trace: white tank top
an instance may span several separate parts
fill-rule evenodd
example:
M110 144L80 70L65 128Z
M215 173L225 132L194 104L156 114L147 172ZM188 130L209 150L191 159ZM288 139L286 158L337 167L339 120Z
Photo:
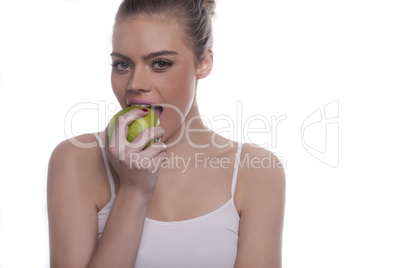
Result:
M146 217L135 266L135 268L208 268L212 267L227 268L233 268L236 260L238 244L239 215L236 209L233 198L236 184L238 167L242 144L240 142L236 154L231 189L231 198L223 205L217 209L205 215L187 220L166 222L150 219ZM99 137L96 133L95 135L100 145L111 189L111 199L109 203L98 212L98 242L101 237L116 196L114 182L103 144Z

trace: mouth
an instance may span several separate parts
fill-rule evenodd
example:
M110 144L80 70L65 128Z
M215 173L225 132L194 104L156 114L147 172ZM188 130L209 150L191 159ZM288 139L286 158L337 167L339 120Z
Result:
M133 104L129 106L132 106L130 107L135 106L139 106L152 109L158 116L160 118L162 114L163 110L163 107L156 105L140 104Z

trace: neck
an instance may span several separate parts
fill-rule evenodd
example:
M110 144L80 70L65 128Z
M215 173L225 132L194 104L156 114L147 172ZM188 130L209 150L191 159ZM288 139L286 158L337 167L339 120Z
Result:
M181 153L193 151L195 149L199 149L206 148L210 143L213 132L205 126L200 117L200 115L197 102L194 100L193 104L183 123L181 127L176 130L165 142L168 146L168 151L183 152Z

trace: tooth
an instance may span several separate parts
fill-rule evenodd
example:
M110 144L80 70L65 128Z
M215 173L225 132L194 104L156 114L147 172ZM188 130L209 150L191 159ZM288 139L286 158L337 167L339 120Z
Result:
M130 106L139 106L148 108L152 108L151 107L150 105L142 104L134 104Z

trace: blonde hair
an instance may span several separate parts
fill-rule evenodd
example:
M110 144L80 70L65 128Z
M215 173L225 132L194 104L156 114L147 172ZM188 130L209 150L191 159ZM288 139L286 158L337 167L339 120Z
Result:
M176 19L184 34L184 38L193 51L196 65L202 60L206 51L213 46L212 19L215 15L215 9L216 5L214 0L124 0L119 7L115 19L115 26L120 23L128 19L143 15L162 17L172 18Z

